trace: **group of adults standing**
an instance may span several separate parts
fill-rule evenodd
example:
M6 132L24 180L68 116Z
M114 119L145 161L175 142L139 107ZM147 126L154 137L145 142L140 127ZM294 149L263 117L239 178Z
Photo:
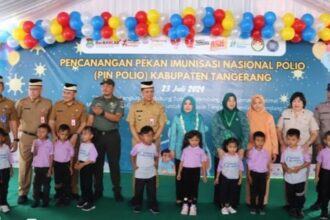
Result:
M0 99L1 121L0 127L13 134L13 139L11 143L12 151L16 150L19 142L20 155L19 162L19 193L18 204L25 204L30 187L32 174L32 157L31 149L32 143L36 136L37 127L43 123L48 123L52 129L52 138L56 140L56 131L60 124L69 124L71 131L71 139L75 146L75 160L79 146L79 136L83 128L87 125L93 126L96 130L95 139L95 145L99 155L96 162L94 176L95 181L94 192L95 200L103 196L103 168L106 154L108 160L115 201L122 201L123 197L121 193L120 174L121 138L119 132L119 123L124 114L124 103L122 99L114 96L115 82L111 79L106 79L101 82L101 89L102 95L93 99L91 106L88 113L83 104L76 99L77 85L68 83L63 88L63 99L52 105L51 101L42 96L42 81L38 79L31 79L29 83L28 96L15 103L1 95ZM299 129L301 133L300 144L307 149L316 142L318 151L322 146L322 135L330 129L330 83L327 89L327 101L319 105L314 113L306 109L306 99L303 93L297 92L291 96L289 108L283 111L276 127L273 116L266 110L265 101L262 95L256 95L251 98L251 105L247 113L242 112L237 105L237 99L234 93L227 93L223 98L221 110L215 113L211 124L214 161L214 167L217 167L222 150L223 140L232 137L238 138L240 145L240 153L243 157L245 152L253 147L252 136L255 131L262 131L266 136L266 142L264 147L274 162L279 154L279 143L282 148L286 146L284 139L284 135L288 129L293 128ZM142 99L131 105L127 118L132 136L132 146L139 142L139 132L142 127L148 125L154 129L154 140L159 152L161 136L166 124L167 119L164 106L154 99L155 88L152 81L141 82L141 93ZM205 139L206 127L203 117L198 111L196 100L192 96L188 96L183 99L181 106L181 112L174 117L171 124L170 137L170 149L175 160L176 168L180 162L183 137L188 132L192 130L199 130ZM74 174L72 178L72 198L78 197L78 189L77 185L78 175ZM176 180L176 199L179 204L183 199L181 182ZM219 203L219 189L217 184L214 193L214 202ZM0 93L4 92L4 85L2 77L0 77ZM268 193L266 193L265 203L267 203ZM18 139L18 131L21 131L21 135ZM235 201L238 205L239 198Z

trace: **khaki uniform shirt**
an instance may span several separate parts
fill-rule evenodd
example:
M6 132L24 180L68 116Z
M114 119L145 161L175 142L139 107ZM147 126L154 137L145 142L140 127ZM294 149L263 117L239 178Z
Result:
M317 143L320 144L321 144L325 133L328 131L330 131L330 101L326 102L324 102L320 104L316 107L315 112L314 111L315 118L320 128L320 134Z
M8 134L10 131L9 121L16 121L18 120L17 113L16 111L14 102L6 97L0 96L0 128L4 129Z

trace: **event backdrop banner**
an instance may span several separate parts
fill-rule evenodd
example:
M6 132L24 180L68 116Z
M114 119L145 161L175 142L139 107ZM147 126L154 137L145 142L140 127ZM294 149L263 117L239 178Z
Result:
M180 112L180 106L184 96L190 95L196 98L198 111L202 114L206 122L207 128L206 140L209 152L213 152L210 128L212 116L221 108L221 101L225 93L232 92L238 96L238 108L246 112L250 104L250 97L256 94L261 94L265 96L268 111L272 113L277 121L281 112L287 107L290 95L296 91L303 91L307 98L307 108L313 111L317 104L326 99L326 86L330 81L330 50L317 42L314 46L308 43L288 44L272 41L259 41L235 39L214 38L201 36L190 44L171 41L165 38L153 39L143 39L137 42L121 41L115 43L108 41L101 41L97 42L87 39L64 44L53 45L46 48L38 47L31 50L22 50L8 59L15 59L8 68L8 75L4 77L6 89L4 94L13 100L17 100L27 95L28 78L41 78L44 83L43 96L49 98L54 102L61 99L64 82L77 83L78 87L77 99L83 102L88 109L94 97L101 95L99 82L105 78L113 78L116 83L115 95L124 99L125 103L125 114L123 119L120 123L120 131L122 139L121 170L126 171L131 170L129 154L131 147L131 137L126 118L131 103L140 99L140 81L153 80L155 85L156 99L166 107L168 121L162 137L162 149L169 147L169 131L173 117ZM276 169L273 174L280 175L280 170Z

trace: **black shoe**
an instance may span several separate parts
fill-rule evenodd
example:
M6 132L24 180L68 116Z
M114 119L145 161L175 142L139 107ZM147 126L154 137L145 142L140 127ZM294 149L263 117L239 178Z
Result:
M82 208L88 203L86 202L85 201L81 199L81 200L78 201L76 207L78 208Z
M141 212L142 208L141 210L141 206L135 206L133 210L133 212L137 214Z
M63 203L61 199L57 198L55 202L55 207L61 207L59 206L63 205Z
M328 215L322 215L321 213L320 220L328 220L329 219Z
M62 204L65 206L69 206L70 204L70 198L65 198L64 200L63 198Z
M251 209L250 212L251 215L256 215L257 214L256 209Z
M90 211L96 208L94 204L90 203L86 203L82 208L82 210L88 212L86 211Z
M297 218L297 210L295 209L291 209L288 211L290 216L295 218L296 216Z
M261 209L258 211L259 215L266 215L266 213L264 209Z
M159 214L160 212L159 208L157 207L153 207L148 210L153 214Z
M124 200L123 195L122 197L121 193L116 193L115 196L115 201L118 202L123 202Z
M49 205L49 201L43 201L42 206L43 208L47 208Z
M17 203L21 205L26 204L28 200L27 196L25 195L21 195L23 196L19 196L18 199Z
M72 193L71 195L71 199L74 200L78 201L80 198L78 194L76 193Z
M304 214L302 210L297 210L296 218L301 219L305 218L304 217Z
M95 193L93 196L94 201L96 201L103 197L103 193Z
M290 212L290 206L288 205L284 205L282 208L287 211Z
M320 209L321 209L321 204L317 202L316 202L312 205L311 205L309 209L312 211L316 211Z
M35 208L39 206L40 205L39 200L34 200L31 206L31 208Z

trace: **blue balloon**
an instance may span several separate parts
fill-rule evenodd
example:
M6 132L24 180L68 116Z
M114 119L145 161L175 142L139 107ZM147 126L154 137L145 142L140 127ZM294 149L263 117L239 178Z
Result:
M74 11L70 13L70 18L81 18L81 14L79 12L75 11Z
M129 40L134 41L138 41L139 39L137 35L134 30L130 30L128 33L128 36Z
M303 15L301 19L304 21L307 26L312 26L314 22L314 18L311 14L307 13Z
M250 32L241 32L240 37L240 38L244 39L248 39L250 36Z
M262 32L261 33L263 38L268 39L272 38L275 32L275 31L272 25L266 25L262 30Z
M35 22L35 26L40 26L41 28L42 20L40 19Z
M204 27L204 29L202 31L203 34L209 34L211 30L211 28L209 27Z
M252 21L247 20L243 20L240 24L241 32L247 32L245 33L250 32L253 30L253 26L254 26Z
M103 27L104 23L104 19L100 16L94 16L92 19L91 23L95 30L99 30Z
M31 31L31 34L33 38L40 40L44 38L45 32L42 28L43 27L38 26L34 26Z
M270 25L274 24L274 23L276 20L276 14L274 12L270 11L269 11L265 13L264 16L264 17L266 24Z
M250 12L247 12L243 13L243 20L253 21L254 15Z
M212 27L215 23L215 19L213 15L206 15L203 19L204 26L207 27Z
M39 40L39 45L43 47L45 47L49 45L42 39L43 40Z
M93 31L92 36L93 40L98 41L99 39L100 41L102 37L100 31Z
M179 25L176 29L176 33L179 38L185 38L189 33L189 28L185 25Z
M206 14L207 15L213 15L214 11L215 10L211 7L207 7L205 8Z
M173 27L169 29L168 35L171 40L176 40L178 38L176 30L177 29Z
M136 27L137 23L137 21L135 17L127 17L125 21L125 27L126 25L127 29L132 30Z
M170 17L170 21L173 27L175 27L181 24L182 24L182 19L180 15L178 14L174 14Z
M311 41L315 38L316 35L316 31L312 28L311 27L307 27L302 33L302 36L303 40L310 42Z
M71 17L73 18L70 18L70 22L69 23L71 28L76 31L80 30L82 28L83 24L80 18L75 17Z
M0 31L0 43L6 43L8 38L10 35L7 31Z
M76 32L76 37L81 38L85 37L84 36L81 31L82 30L78 30L74 31Z

